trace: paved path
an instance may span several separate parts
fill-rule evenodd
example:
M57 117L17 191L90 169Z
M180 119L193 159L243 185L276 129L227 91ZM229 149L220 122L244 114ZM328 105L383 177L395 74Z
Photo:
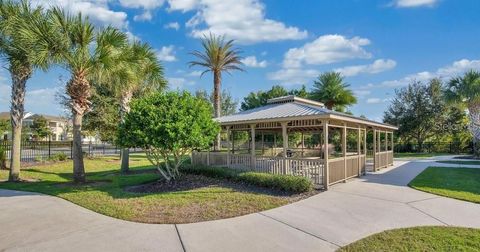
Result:
M328 191L290 205L255 214L230 219L190 224L170 225L140 224L115 219L95 213L56 197L24 192L0 190L0 251L86 251L210 251L331 251L369 235L388 229L424 225L448 225L480 228L480 205L442 197L418 191L407 187L407 183L428 166L453 166L433 162L433 160L419 160L411 162L396 161L394 167L334 186Z

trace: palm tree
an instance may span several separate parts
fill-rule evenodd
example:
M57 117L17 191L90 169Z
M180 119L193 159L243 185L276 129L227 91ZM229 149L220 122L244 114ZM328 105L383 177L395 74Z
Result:
M470 130L473 136L474 144L474 153L476 157L480 157L480 72L470 70L461 77L456 77L451 79L448 83L448 87L445 92L445 97L447 101L451 103L465 106L468 110L470 122Z
M341 111L345 110L345 107L356 103L357 100L352 91L348 89L349 85L344 82L344 78L340 73L336 72L327 72L320 75L316 81L314 81L314 85L313 89L311 93L311 98L318 101L323 102L327 108L331 110L334 109Z
M8 63L8 69L11 75L12 83L10 121L12 128L12 143L10 164L9 181L18 181L20 177L21 140L26 84L32 75L35 69L46 70L56 58L55 55L56 49L53 43L38 40L37 34L45 34L48 38L55 31L47 24L44 11L40 7L32 8L27 1L16 2L0 0L0 57Z
M214 104L214 117L221 117L221 101L220 96L221 88L222 72L229 73L234 70L243 71L245 70L240 66L244 64L241 62L240 51L234 47L234 40L225 41L225 36L217 36L210 34L208 37L204 35L202 42L203 52L196 50L190 53L198 59L198 61L189 61L189 67L200 66L207 69L202 72L201 76L208 72L212 72L213 76L214 92L213 90ZM220 135L218 135L216 140L215 147L216 151L220 149Z
M127 44L127 38L125 34L116 29L111 27L107 27L97 32L95 32L92 24L80 14L74 16L67 14L60 8L52 8L48 14L52 27L56 27L61 43L57 46L62 48L62 66L71 73L70 79L66 84L66 92L70 100L70 105L73 116L73 150L72 156L74 165L73 170L74 181L78 183L85 183L85 172L83 160L82 143L82 122L84 114L89 111L90 105L91 87L90 82L93 80L102 79L104 75L108 75L109 71L117 67L120 50Z
M121 56L116 69L110 72L104 81L109 84L112 89L118 94L120 102L120 120L123 121L125 116L130 110L130 102L135 92L144 94L153 90L158 91L166 88L166 82L163 76L163 68L158 61L155 51L147 44L136 41L128 44L122 51ZM121 151L121 171L126 174L129 169L129 149L124 147Z

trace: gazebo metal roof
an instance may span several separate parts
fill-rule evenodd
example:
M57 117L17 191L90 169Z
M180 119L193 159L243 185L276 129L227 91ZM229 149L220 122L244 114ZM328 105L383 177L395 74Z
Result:
M368 125L396 130L397 127L387 124L377 122L363 118L353 116L348 114L330 110L324 107L323 103L318 102L293 96L285 96L268 100L266 105L256 108L244 111L231 115L217 118L217 121L224 125L262 122L269 121L292 120L300 118L329 118Z

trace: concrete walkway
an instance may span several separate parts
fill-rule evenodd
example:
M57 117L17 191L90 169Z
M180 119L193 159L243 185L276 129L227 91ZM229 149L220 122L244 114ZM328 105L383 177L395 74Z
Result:
M425 160L407 161L396 161L395 166L366 176L333 186L328 191L290 205L255 214L229 219L190 224L170 225L140 224L115 219L95 213L58 198L34 193L0 190L0 251L39 251L85 251L204 251L331 251L369 235L388 229L424 225L448 225L480 228L480 205L429 194L412 189L405 185L428 166L461 166L456 165L435 163L433 159Z

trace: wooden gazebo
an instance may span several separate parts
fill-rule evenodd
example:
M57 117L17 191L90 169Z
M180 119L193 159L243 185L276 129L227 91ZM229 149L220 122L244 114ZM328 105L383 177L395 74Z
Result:
M233 115L216 118L221 125L224 137L224 151L205 151L192 153L192 164L199 165L218 166L278 174L285 174L308 177L318 186L328 189L328 186L364 174L367 170L367 152L371 158L371 171L375 171L393 164L393 132L398 127L326 109L322 103L293 96L286 96L268 100L267 105L253 109L240 112ZM248 132L249 136L247 153L241 153L235 146L235 133L241 131ZM296 146L289 146L289 137L293 134L301 134L301 150L295 151ZM264 136L273 136L274 144L269 151L265 151L264 144ZM306 153L304 134L310 134L309 140L314 143ZM276 141L278 135L282 135L278 142L282 142L281 151L277 153ZM261 152L256 146L256 139L260 137ZM371 136L367 145L367 132L373 132ZM347 135L349 142L349 149L347 149ZM337 147L333 146L333 142L339 143Z

